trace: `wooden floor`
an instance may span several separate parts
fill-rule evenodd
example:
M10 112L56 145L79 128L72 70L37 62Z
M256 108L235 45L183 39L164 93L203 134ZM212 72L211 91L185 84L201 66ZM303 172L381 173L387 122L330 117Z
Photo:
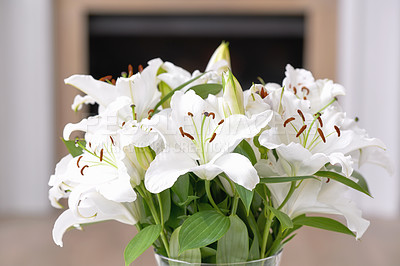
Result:
M16 218L4 217L0 219L0 266L18 266L22 265L35 266L86 266L94 265L98 266L123 265L123 250L135 232L133 227L114 222L108 222L87 226L84 231L72 230L68 231L64 238L64 247L60 248L53 243L51 236L52 227L56 216L46 217ZM335 233L327 232L318 229L302 228L297 236L285 247L281 266L359 266L400 266L400 220L373 220L369 229L361 241L356 241L351 237ZM148 249L133 265L155 266L152 249Z

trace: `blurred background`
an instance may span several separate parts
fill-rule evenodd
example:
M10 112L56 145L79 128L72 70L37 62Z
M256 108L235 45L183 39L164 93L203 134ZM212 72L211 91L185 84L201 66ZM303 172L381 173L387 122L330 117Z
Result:
M96 109L75 113L69 108L78 91L63 84L63 79L75 73L90 74L97 78L110 74L117 76L131 64L136 68L156 56L192 71L196 69L203 71L214 49L224 40L230 43L233 72L246 89L260 77L269 82L281 83L287 63L311 70L316 78L328 78L344 85L348 95L341 100L348 115L360 118L360 124L370 135L381 139L386 143L395 171L392 176L378 167L365 167L360 170L368 179L374 199L353 194L366 217L371 219L371 226L361 242L348 237L314 229L304 229L285 249L283 265L398 265L400 240L400 185L397 164L399 160L400 85L400 1L396 0L199 0L152 0L148 1L132 0L0 0L0 72L2 79L0 85L1 158L0 163L0 265L123 265L122 251L135 231L129 227L112 222L89 226L84 232L70 231L65 235L65 248L56 247L51 238L52 225L61 211L52 209L47 198L48 180L59 159L67 153L60 140L64 124L78 121ZM150 250L134 265L155 265Z

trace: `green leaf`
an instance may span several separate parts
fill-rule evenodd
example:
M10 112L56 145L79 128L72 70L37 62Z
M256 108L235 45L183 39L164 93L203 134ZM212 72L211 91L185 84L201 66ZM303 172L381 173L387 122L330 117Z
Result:
M163 191L160 193L162 208L163 220L164 224L167 220L168 221L171 211L171 203L170 190L168 189Z
M200 247L201 255L204 259L205 258L209 257L217 255L216 254L216 250L212 248L208 247L202 247L201 249Z
M185 251L180 254L179 253L179 233L181 229L181 225L180 227L176 228L174 232L172 233L169 244L170 252L170 256L171 258L191 263L201 263L201 256L200 248L190 249ZM174 265L174 263L170 262L171 265Z
M201 97L201 98L206 99L210 93L211 94L215 95L217 94L222 90L222 86L221 84L213 83L208 83L206 84L202 84L196 85L190 88L188 91L191 90L195 91L195 93Z
M68 150L68 152L73 156L71 157L76 157L82 154L83 152L83 151L82 147L77 144L80 143L84 148L86 145L86 141L84 140L77 140L77 142L74 140L68 140L62 139L65 145Z
M174 93L179 90L203 76L205 73L202 74L182 84L173 90L171 91L164 97L155 105L154 110L156 110L166 101L170 98L171 98Z
M190 179L189 173L187 173L185 174L180 176L177 180L172 187L172 191L178 196L181 203L186 201L187 197L188 199L189 192L189 188L190 182L189 177Z
M198 212L186 219L182 226L181 230L179 234L179 238L180 254L186 250L190 249L203 247L208 245L216 241L222 237L227 231L229 229L230 223L229 217L227 217L214 210L207 210Z
M142 230L136 234L126 247L124 253L125 264L126 266L130 264L146 250L155 242L161 233L162 229L161 225L150 225Z
M251 204L253 199L254 193L254 191L250 191L243 187L235 183L235 186L240 198L244 205L246 209L247 215L249 215L250 207Z
M263 183L279 183L296 181L301 180L312 178L317 179L313 176L292 176L290 177L264 177L260 178L260 182Z
M280 222L282 227L282 231L283 230L290 228L293 228L293 223L289 216L283 212L274 208L270 206L267 206L270 211L275 215Z
M255 165L257 163L257 159L255 155L254 151L250 145L246 140L242 140L236 147L233 152L236 153L240 154L248 158L252 164L253 165Z
M319 171L314 174L315 175L320 177L324 177L332 179L345 185L350 187L367 195L371 197L372 197L369 192L362 187L361 186L350 179L335 172L327 171Z
M351 176L356 178L358 180L357 184L363 189L368 192L369 195L371 195L368 185L366 180L361 173L354 170L353 171L353 172Z
M336 232L347 234L355 237L355 234L346 227L346 226L339 222L333 219L325 217L314 217L300 216L293 219L293 223L294 225L307 226L331 231Z
M217 263L231 263L242 262L247 261L249 252L249 240L248 235L247 228L244 222L236 215L231 215L229 218L230 222L230 226L228 231L226 233L222 238L218 240L216 257Z
M255 236L250 248L249 253L249 258L247 258L251 261L252 260L256 260L260 258L260 248L259 241L257 236Z

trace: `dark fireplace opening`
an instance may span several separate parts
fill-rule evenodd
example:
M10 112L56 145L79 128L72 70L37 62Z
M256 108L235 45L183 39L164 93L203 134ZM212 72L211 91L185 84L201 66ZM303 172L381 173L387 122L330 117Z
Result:
M89 15L89 73L96 78L100 78L106 75L120 76L122 71L127 71L127 67L130 63L136 68L140 65L146 66L150 59L158 57L165 61L169 61L191 72L197 69L204 72L208 61L213 52L223 40L229 42L232 66L232 71L240 82L244 90L249 88L253 82L258 82L258 77L262 78L267 82L275 82L280 84L284 77L285 67L288 62L296 67L303 67L304 27L304 16L275 16L221 15L124 15L120 16L112 15Z

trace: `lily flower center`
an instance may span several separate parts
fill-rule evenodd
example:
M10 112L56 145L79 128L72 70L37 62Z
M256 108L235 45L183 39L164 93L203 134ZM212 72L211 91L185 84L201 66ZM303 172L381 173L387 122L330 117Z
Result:
M208 162L210 158L208 158L209 144L213 142L217 135L216 130L224 123L224 119L220 120L217 124L215 120L216 116L214 112L204 112L200 115L202 115L201 123L200 125L196 124L193 113L189 112L187 114L189 117L195 131L190 133L183 130L183 126L179 127L179 130L183 138L187 137L192 141L196 148L196 152L199 156L201 160L201 164L204 164Z

